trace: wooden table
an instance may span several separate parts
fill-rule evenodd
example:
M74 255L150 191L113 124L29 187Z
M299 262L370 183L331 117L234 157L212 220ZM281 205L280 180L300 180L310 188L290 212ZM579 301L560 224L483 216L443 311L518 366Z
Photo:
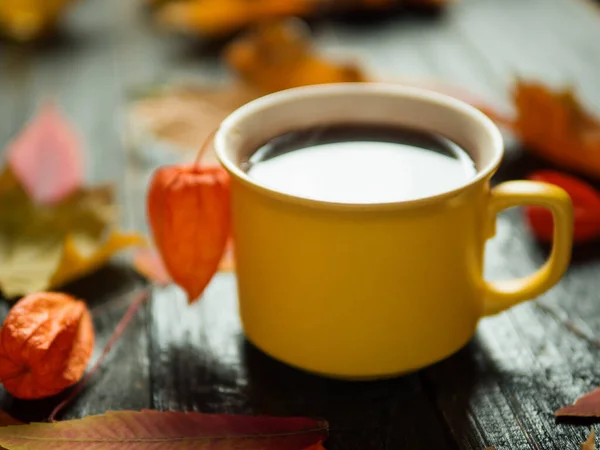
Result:
M599 243L576 248L572 265L562 283L541 298L481 322L477 335L461 352L425 370L394 380L365 383L336 382L298 372L263 355L243 339L237 314L234 275L218 274L202 301L189 308L177 288L159 289L128 329L107 362L63 417L76 417L113 410L149 408L228 413L322 416L331 422L330 449L480 449L493 445L498 449L576 450L590 427L554 421L553 411L600 384L600 350L591 337L600 332L600 247ZM515 75L542 79L553 85L573 82L591 110L600 112L600 15L597 5L576 0L464 0L440 16L400 15L366 23L320 22L315 27L315 39L325 51L342 51L358 57L383 76L436 77L462 86L506 106L509 82ZM209 47L190 45L157 33L149 24L137 1L85 0L74 7L61 37L42 47L24 49L0 43L0 144L4 145L21 127L43 95L54 93L83 136L88 154L88 181L117 181L125 227L143 227L143 189L128 173L133 164L122 141L126 93L139 86L183 76L229 77ZM126 267L117 263L67 288L88 300L94 312L98 349L102 347L142 280ZM526 274L542 263L548 252L537 245L526 229L519 211L509 211L499 218L497 236L488 246L486 271L492 279ZM544 165L511 144L496 181L522 177L527 171ZM41 420L60 399L31 402L17 401L2 393L0 406L20 418ZM574 324L584 335L571 332Z

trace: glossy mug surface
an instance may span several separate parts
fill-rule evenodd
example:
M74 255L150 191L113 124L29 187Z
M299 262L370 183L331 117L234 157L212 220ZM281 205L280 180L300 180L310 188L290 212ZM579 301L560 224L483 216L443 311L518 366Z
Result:
M444 358L459 350L472 336L479 319L539 295L557 283L568 266L572 243L573 213L569 196L559 187L532 181L511 181L490 189L490 180L502 159L503 147L500 132L488 118L473 107L452 98L424 90L377 83L352 83L303 87L272 94L249 103L232 113L221 125L214 142L219 159L231 175L232 203L240 312L245 333L251 342L273 357L298 368L331 377L357 379L388 377L416 370ZM398 202L366 204L324 202L289 195L261 186L242 170L243 163L255 149L270 139L296 129L339 123L373 124L409 127L446 136L467 151L476 164L477 174L456 189L420 199ZM527 278L493 282L483 280L484 242L493 236L497 212L519 205L540 205L552 211L555 223L553 250L545 265Z

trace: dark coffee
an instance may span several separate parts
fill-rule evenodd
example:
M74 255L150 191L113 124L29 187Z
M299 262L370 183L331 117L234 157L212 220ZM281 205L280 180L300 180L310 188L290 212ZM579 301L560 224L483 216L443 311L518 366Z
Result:
M409 200L426 197L457 188L475 175L476 171L474 163L468 154L454 142L440 135L405 128L386 126L339 125L295 131L277 137L264 144L251 155L244 168L253 179L260 184L275 190L297 196L316 200L346 203L379 203Z

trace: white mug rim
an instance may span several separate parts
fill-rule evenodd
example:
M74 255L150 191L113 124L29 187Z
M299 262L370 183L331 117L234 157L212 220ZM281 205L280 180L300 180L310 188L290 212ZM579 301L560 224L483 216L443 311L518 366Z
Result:
M313 207L340 210L382 210L412 207L439 202L454 196L491 177L499 166L503 156L503 139L498 127L481 111L465 102L447 95L422 88L379 82L363 82L359 83L334 83L299 87L276 92L256 99L238 108L222 121L215 135L214 142L215 151L219 161L231 175L244 184L259 192L284 201L302 204ZM309 96L326 98L331 95L350 94L355 93L389 94L398 97L408 97L433 103L447 110L454 110L467 116L474 122L486 130L489 140L488 146L493 150L493 156L484 167L478 169L476 175L458 187L429 196L415 199L380 203L342 203L312 199L285 193L259 184L244 171L226 154L227 136L231 133L237 133L237 124L245 118L276 105L290 103L299 98Z

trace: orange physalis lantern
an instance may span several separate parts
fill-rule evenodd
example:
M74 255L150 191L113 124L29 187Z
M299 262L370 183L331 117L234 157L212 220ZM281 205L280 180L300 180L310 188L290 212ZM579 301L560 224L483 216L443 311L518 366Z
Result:
M92 353L94 345L94 332L90 314L85 303L66 294L47 292L41 292L26 296L17 302L8 313L0 332L0 379L7 391L17 398L26 399L37 399L52 396L75 384L82 378Z

